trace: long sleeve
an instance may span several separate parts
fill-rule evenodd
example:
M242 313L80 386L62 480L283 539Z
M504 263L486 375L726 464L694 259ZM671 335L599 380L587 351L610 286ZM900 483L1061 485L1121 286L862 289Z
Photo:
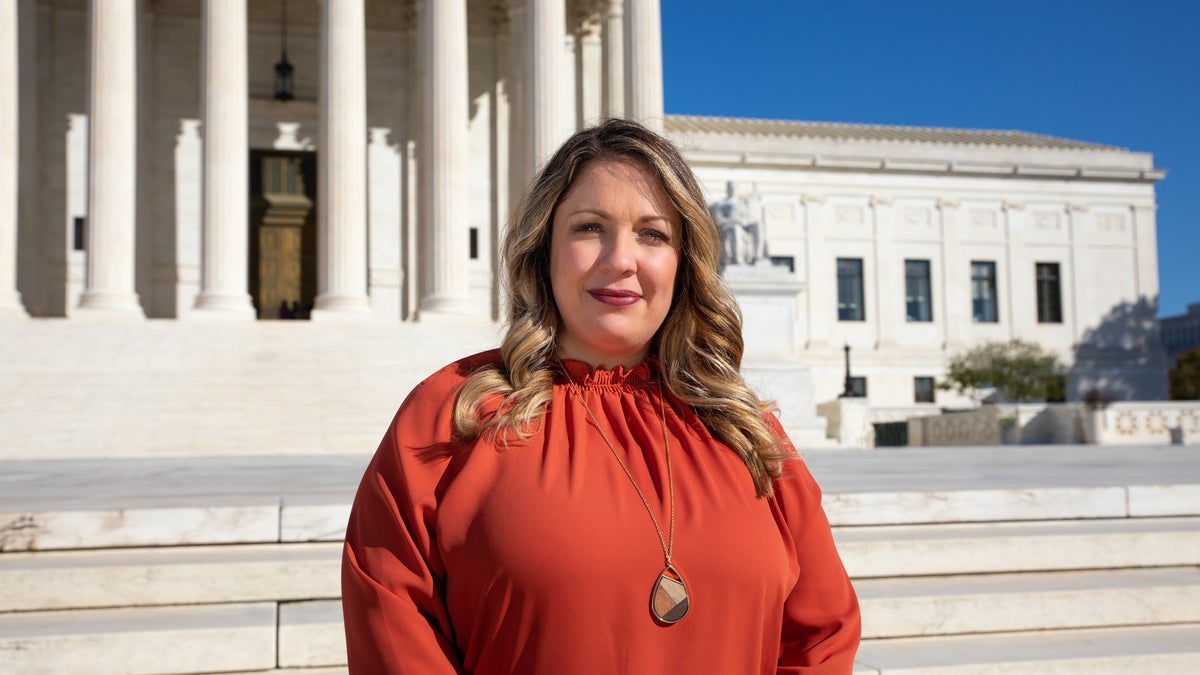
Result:
M454 644L452 625L444 598L445 573L436 542L437 486L455 450L449 442L452 392L432 378L416 388L401 407L363 477L355 499L347 529L342 568L342 591L349 669L353 674L438 674L463 672Z
M772 498L778 510L777 517L782 518L791 534L796 581L785 602L777 674L838 675L851 673L861 634L861 619L856 595L835 547L827 517L821 506L821 491L803 462L796 458L785 464L782 478L776 481L776 493ZM783 433L773 415L771 421L778 434Z

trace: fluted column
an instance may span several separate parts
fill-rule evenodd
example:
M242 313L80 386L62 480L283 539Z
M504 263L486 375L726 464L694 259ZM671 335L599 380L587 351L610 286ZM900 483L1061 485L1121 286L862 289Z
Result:
M663 92L661 26L659 0L626 0L627 52L626 74L627 100L626 115L657 131L661 131L663 122Z
M136 36L138 24L137 3L126 0L89 0L90 50L88 201L87 264L85 287L80 299L79 314L98 313L115 316L144 317L135 288L135 255L137 128Z
M419 29L424 90L422 97L422 145L420 149L419 198L421 213L421 293L418 310L421 319L433 314L466 314L471 312L467 263L468 251L468 191L465 179L468 174L468 84L466 0L424 0L419 6Z
M0 2L0 317L27 317L16 287L16 264L18 208L18 105L18 23L17 2Z
M366 164L366 90L364 0L323 0L321 22L320 129L318 163L318 292L312 317L316 319L370 313L367 291Z
M197 316L225 315L253 320L255 314L248 291L248 118L246 0L205 0L203 11L203 191L202 287L196 301Z
M568 92L563 77L567 67L564 37L566 32L564 0L525 0L529 3L525 16L529 23L526 33L531 43L529 54L531 62L525 64L528 85L525 90L532 127L528 137L531 141L531 165L529 175L533 175L568 136L572 121L568 117Z
M598 123L603 117L603 51L600 22L589 18L583 22L577 33L576 74L576 115L575 126L580 129Z
M625 112L625 59L624 0L606 0L603 12L603 108L605 117L622 117Z

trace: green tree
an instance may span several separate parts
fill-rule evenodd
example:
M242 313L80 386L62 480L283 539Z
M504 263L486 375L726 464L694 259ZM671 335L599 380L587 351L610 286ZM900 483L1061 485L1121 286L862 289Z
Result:
M1178 357L1175 367L1169 373L1169 379L1170 399L1175 400L1200 400L1200 347Z
M1008 342L987 342L950 359L946 378L938 387L974 397L984 388L993 388L1003 399L1014 402L1044 401L1053 398L1062 382L1062 368L1057 356L1035 343L1014 339Z

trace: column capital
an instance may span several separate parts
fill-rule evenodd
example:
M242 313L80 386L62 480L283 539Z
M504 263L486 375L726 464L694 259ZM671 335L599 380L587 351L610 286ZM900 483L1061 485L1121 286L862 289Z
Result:
M1025 202L1018 200L1005 200L1001 202L1000 208L1004 211L1017 211L1024 210L1026 206Z
M936 204L936 208L940 209L959 208L961 205L961 200L950 198L942 198L937 200Z

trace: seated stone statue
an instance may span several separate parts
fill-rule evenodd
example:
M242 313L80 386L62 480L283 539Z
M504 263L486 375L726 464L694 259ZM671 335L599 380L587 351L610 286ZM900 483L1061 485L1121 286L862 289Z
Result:
M723 267L727 265L752 265L758 260L765 258L765 243L760 215L761 209L752 209L750 199L737 197L734 181L728 181L726 198L710 205L710 211L721 233L722 249L721 263Z

